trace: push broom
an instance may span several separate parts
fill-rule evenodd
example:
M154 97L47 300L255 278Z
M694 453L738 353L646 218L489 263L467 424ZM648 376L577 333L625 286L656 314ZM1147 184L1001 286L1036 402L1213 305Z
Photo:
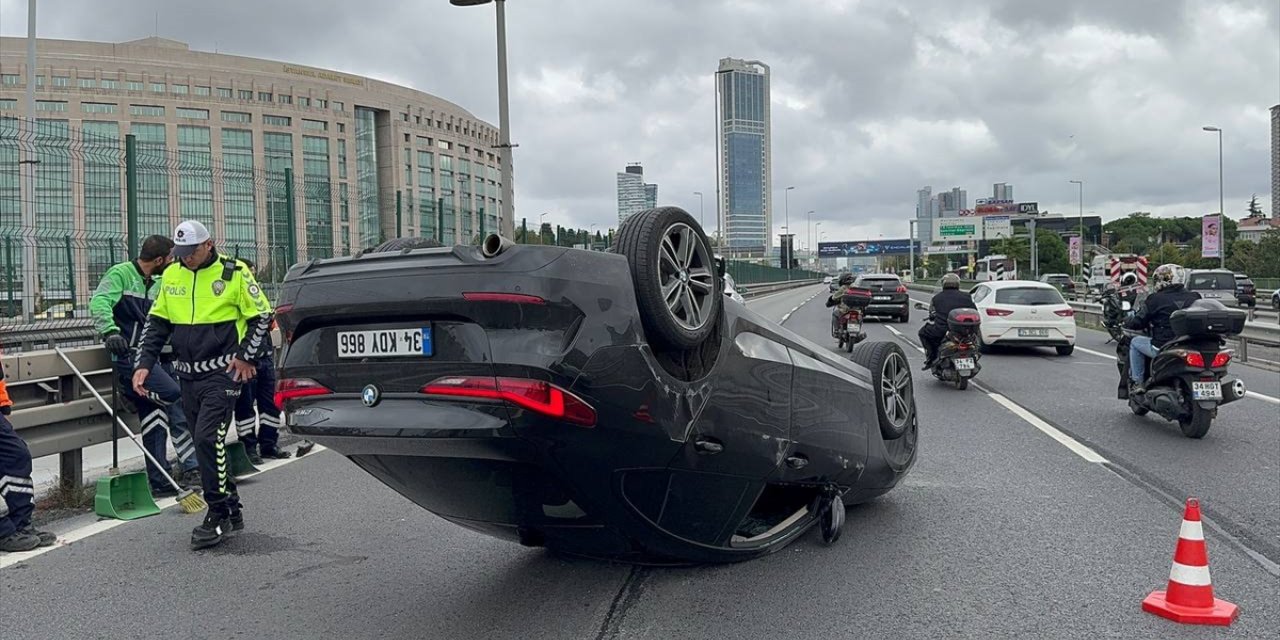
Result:
M55 351L70 368L81 382L94 396L111 415L115 421L129 436L144 454L157 468L164 477L175 489L179 495L174 499L185 513L196 513L205 509L207 505L200 495L193 491L184 489L178 485L160 462L156 460L143 444L140 437L132 432L125 423L63 351L55 346Z

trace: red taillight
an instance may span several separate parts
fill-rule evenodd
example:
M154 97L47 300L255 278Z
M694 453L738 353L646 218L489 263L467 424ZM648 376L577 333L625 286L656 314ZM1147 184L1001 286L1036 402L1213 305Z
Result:
M1199 352L1189 352L1184 357L1186 364L1191 367L1196 367L1203 368L1205 364L1203 357Z
M545 305L546 301L542 298L537 296L522 294L495 292L464 292L463 295L464 300L472 302L496 302L514 304L522 304Z
M964 351L966 351L970 349L969 345L965 343L958 343L954 346L956 346L957 350Z
M1069 308L1062 310L1056 310L1054 313L1059 316L1064 317L1074 317L1074 310Z
M965 313L963 314L957 314L954 319L958 322L971 323L976 322L980 322L980 317L976 314Z
M1218 353L1214 358L1211 366L1215 368L1225 366L1230 362L1231 358L1230 352L1224 351Z
M281 379L277 381L274 399L277 407L283 409L286 402L297 398L332 394L332 390L309 378L300 378L298 379Z
M895 292L898 293L907 293L907 289L904 285L900 285L896 288Z
M993 308L988 308L984 310L988 316L1002 317L1011 315L1013 312L1012 310L1008 310Z
M425 394L507 401L518 406L555 419L587 427L594 426L597 418L595 410L573 394L547 382L529 379L455 376L437 379L421 388L420 392Z

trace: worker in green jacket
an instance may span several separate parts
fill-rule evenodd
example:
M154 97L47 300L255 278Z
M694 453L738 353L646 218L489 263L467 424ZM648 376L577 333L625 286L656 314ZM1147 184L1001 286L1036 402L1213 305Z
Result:
M117 264L107 270L90 300L89 306L96 328L113 360L113 367L123 395L137 410L141 427L143 444L157 461L167 461L166 432L172 441L180 463L182 481L187 484L198 484L198 468L194 453L194 445L181 404L181 390L174 376L171 354L162 355L159 367L153 368L145 384L145 395L136 394L132 385L134 352L138 346L148 313L160 289L158 276L169 263L173 242L163 235L151 235L144 240L137 259ZM176 491L151 461L146 460L147 472L153 496L176 496Z

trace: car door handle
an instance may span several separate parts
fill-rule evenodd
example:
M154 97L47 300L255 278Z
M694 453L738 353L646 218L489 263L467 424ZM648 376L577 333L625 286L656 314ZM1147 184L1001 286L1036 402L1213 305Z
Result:
M724 447L722 443L712 438L699 437L694 443L694 447L697 452L703 454L717 454L723 451Z
M805 467L809 462L808 458L802 455L793 455L786 458L787 465L793 469L799 470Z

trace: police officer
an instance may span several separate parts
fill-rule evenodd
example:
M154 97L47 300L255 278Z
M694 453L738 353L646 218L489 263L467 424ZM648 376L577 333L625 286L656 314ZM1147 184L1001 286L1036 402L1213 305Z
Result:
M953 273L947 273L939 280L943 290L934 295L931 301L930 320L919 330L918 335L926 351L926 358L922 368L926 370L930 369L940 346L948 331L947 319L951 311L961 308L975 308L975 304L970 293L959 291L960 277Z
M243 387L235 408L235 416L238 438L244 445L250 461L255 464L261 464L264 458L285 459L290 458L290 453L279 448L278 443L281 412L274 400L276 377L272 351L268 348L258 360L256 377ZM254 265L250 260L240 258L252 272Z
M204 497L210 508L203 523L192 531L191 545L197 549L217 545L230 533L245 528L238 492L227 467L224 441L242 385L255 377L257 360L270 348L271 308L246 265L217 251L206 227L198 221L184 221L175 229L173 255L179 261L164 270L159 294L151 308L137 355L133 384L140 393L166 339L172 341L176 358L174 367L182 383L182 402L194 435Z
M0 551L13 552L24 552L40 547L54 545L57 537L52 533L36 530L31 524L31 516L34 510L34 485L32 477L32 458L29 450L8 419L13 406L1 371L0 374Z
M173 375L170 355L161 355L161 365L152 371L145 384L147 394L139 395L133 389L133 350L138 345L148 312L159 291L158 276L169 264L173 241L164 236L153 235L144 239L137 259L117 264L107 270L90 300L89 307L95 326L112 356L114 370L125 398L137 409L142 430L142 443L157 461L167 460L166 430L172 441L186 482L198 482L194 448L181 403L181 390ZM148 457L146 467L153 496L176 495L176 491Z

